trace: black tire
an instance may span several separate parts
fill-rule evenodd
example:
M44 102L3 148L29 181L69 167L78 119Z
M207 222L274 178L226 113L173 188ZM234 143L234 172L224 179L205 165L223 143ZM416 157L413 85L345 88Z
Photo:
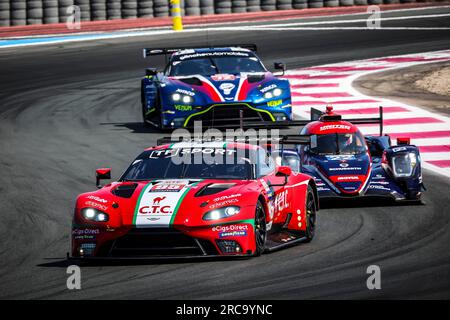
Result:
M254 238L255 244L255 249L254 256L259 256L263 253L265 249L265 245L267 237L266 214L264 207L260 201L258 200L255 211L255 240Z
M306 207L306 213L305 211L306 217L306 230L305 232L306 242L310 242L314 237L315 236L316 218L316 211L315 197L314 192L311 186L308 186L307 192Z
M144 93L143 89L141 89L142 114L143 122L143 123L145 127L156 127L162 130L166 129L162 127L162 117L160 104L159 99L159 94L157 98L156 109L155 114L156 112L155 118L157 115L158 119L154 119L158 121L154 125L146 121L146 109Z

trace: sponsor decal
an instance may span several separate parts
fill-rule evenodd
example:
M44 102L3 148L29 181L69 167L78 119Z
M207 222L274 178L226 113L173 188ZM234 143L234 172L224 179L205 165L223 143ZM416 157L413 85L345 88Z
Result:
M405 151L408 149L405 147L396 147L391 150L394 152Z
M230 74L216 74L211 76L211 79L215 81L233 81L237 78L234 75Z
M230 195L227 195L215 198L213 201L216 202L230 199L238 197L240 197L243 195L239 194L234 194Z
M370 183L372 184L387 185L390 183L386 181L374 181Z
M334 129L350 130L351 128L350 126L341 124L336 124L334 125L325 125L320 127L319 130L320 131L324 131Z
M367 188L371 189L382 190L387 191L391 191L391 189L389 188L387 188L381 185L372 185L372 184Z
M175 110L180 111L192 111L193 109L194 108L190 105L174 105Z
M219 87L219 89L223 91L225 95L229 95L231 92L235 87L236 86L232 83L222 83Z
M322 187L317 187L317 190L320 191L330 191L331 189L330 188Z
M232 56L245 57L249 57L249 54L244 52L228 51L219 52L221 51L217 52L210 52L196 53L183 55L179 57L180 60L193 59L205 57L213 57Z
M336 161L340 161L351 160L355 159L355 156L353 155L327 155L326 158L327 160Z
M277 87L277 85L276 84L272 84L270 85L265 87L260 90L263 94L264 93L273 89Z
M86 201L85 204L87 206L97 208L103 211L104 211L108 210L108 206L103 205L96 202L90 201Z
M158 158L162 157L167 158L182 156L186 154L194 154L198 153L214 155L232 155L238 151L234 149L216 148L170 148L172 149L154 150L150 153L149 158Z
M362 168L360 167L348 167L342 168L344 167L339 167L337 168L329 168L330 171L339 171L354 170L362 170Z
M338 176L336 180L337 182L342 181L358 181L360 180L358 176Z
M72 230L72 234L74 239L77 240L90 240L95 239L98 234L100 234L100 230L98 229L87 229L85 228L81 229L77 228Z
M350 165L348 163L344 162L342 163L340 163L340 167L345 168L346 168Z
M149 184L143 188L140 195L135 208L135 213L133 223L139 228L151 227L155 226L162 227L169 227L173 222L179 207L190 187L188 180L169 180L154 184L154 182Z
M247 231L243 230L245 231L239 231L223 232L219 233L219 237L222 238L228 237L245 236L247 235Z
M108 200L100 198L100 197L92 195L91 195L86 198L92 200L102 203L107 203L108 201Z
M277 100L269 101L267 102L267 106L272 107L276 107L282 104L282 100L280 99L281 100Z
M248 225L244 224L238 224L240 225L234 224L230 224L232 225L225 225L215 226L210 229L214 232L219 232L223 233L228 232L232 232L239 231L237 232L244 231L248 231Z
M186 183L182 184L178 183L171 183L173 184L165 183L159 183L150 188L149 192L180 192L186 185ZM154 199L163 199L166 197L158 197Z
M192 91L181 89L177 89L176 92L179 93L186 95L188 95L192 97L193 96L195 96L195 93Z
M280 212L283 210L288 208L289 207L288 198L288 190L285 190L276 195L276 196L274 204L275 206L275 212Z
M214 203L209 206L209 209L214 209L222 207L231 205L239 202L239 200L237 199L229 199L221 202L215 203Z

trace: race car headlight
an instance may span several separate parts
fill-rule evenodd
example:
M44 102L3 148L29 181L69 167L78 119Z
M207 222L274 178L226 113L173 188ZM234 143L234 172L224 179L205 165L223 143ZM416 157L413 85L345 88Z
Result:
M183 95L178 93L173 93L171 97L174 102L182 102L186 104L191 103L193 102L193 98L191 96L187 95Z
M229 207L224 207L216 209L213 210L208 212L203 216L203 220L217 220L233 216L239 213L240 209L240 207L236 206L227 206Z
M109 220L109 218L108 214L105 213L93 208L84 208L81 210L81 214L85 219L98 222L105 222Z
M417 158L415 153L407 153L399 155L393 157L392 160L393 172L396 177L407 177L411 176L413 169L417 163Z
M263 94L265 99L269 99L280 96L283 92L282 89L278 88L274 88L276 89L269 91Z
M181 99L181 95L177 93L174 93L172 96L172 100L175 101L180 101Z

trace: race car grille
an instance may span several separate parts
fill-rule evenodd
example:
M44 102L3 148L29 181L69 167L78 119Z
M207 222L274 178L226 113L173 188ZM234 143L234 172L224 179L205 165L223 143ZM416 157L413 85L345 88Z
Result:
M113 257L136 257L169 256L198 256L213 255L217 254L217 249L207 241L195 239L173 229L160 229L152 228L150 229L133 229L125 235L117 239L110 244L110 248L102 250L103 253Z
M240 124L241 110L242 112L242 116L245 121L272 121L270 117L267 113L258 111L250 108L244 104L231 104L229 105L218 105L213 107L208 111L194 116L190 118L186 126L193 126L195 121L203 121L202 125L204 126L225 125L236 126Z

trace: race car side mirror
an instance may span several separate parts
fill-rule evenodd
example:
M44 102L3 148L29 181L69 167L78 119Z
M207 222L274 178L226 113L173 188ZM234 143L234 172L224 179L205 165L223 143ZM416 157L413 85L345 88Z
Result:
M101 180L104 180L111 179L111 168L98 168L100 169L96 169L96 184L97 188L102 188L102 186L100 183Z
M278 166L276 170L276 176L281 176L285 178L283 183L279 184L271 184L269 185L273 187L276 186L285 186L288 182L288 177L292 174L292 170L290 167L286 166Z
M292 169L288 166L279 166L276 171L276 175L278 176L282 176L289 177L292 173Z
M156 68L147 68L146 71L146 76L153 76L157 75L158 72Z
M280 70L283 72L283 76L287 68L286 67L285 63L281 62L275 62L274 65L274 69L276 70Z

